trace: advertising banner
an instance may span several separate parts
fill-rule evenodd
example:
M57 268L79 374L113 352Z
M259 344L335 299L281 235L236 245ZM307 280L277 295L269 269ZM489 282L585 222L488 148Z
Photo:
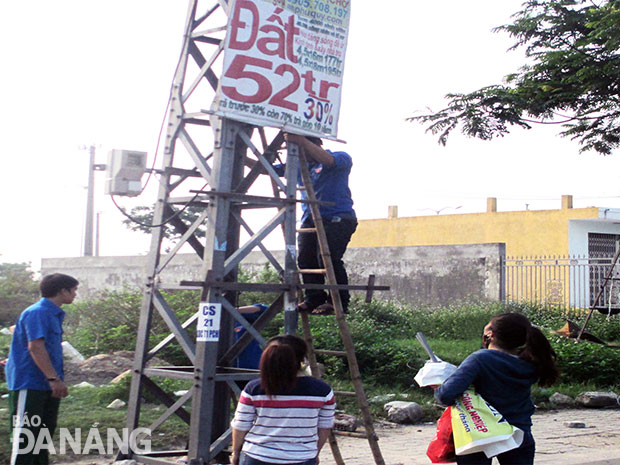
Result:
M214 110L216 115L261 126L269 126L300 134L336 138L350 13L350 0L234 0L229 18L223 68Z

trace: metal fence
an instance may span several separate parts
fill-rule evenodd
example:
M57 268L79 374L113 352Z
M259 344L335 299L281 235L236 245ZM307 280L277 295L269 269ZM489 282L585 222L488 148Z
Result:
M570 311L587 309L594 301L597 293L601 287L613 261L613 257L599 257L566 256L562 257L507 257L503 260L504 282L504 301L509 302L521 302L532 303L548 306L560 306ZM605 287L596 307L615 308L620 307L620 280L610 280ZM614 277L618 278L618 272L614 270Z

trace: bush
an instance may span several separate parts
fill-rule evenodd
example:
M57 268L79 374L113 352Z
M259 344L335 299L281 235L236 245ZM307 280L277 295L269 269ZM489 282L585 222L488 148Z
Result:
M421 368L429 357L415 338L417 332L422 331L431 342L433 348L445 360L457 364L480 346L480 336L482 329L492 316L502 310L498 305L469 306L442 308L414 308L389 302L375 301L369 304L354 299L351 306L351 312L347 319L354 343L361 374L365 381L373 384L406 387L410 386L417 371ZM315 348L340 351L343 347L335 318L331 317L313 318L312 329ZM318 359L327 366L329 378L349 377L345 358L330 356L322 356Z
M123 350L135 350L142 300L142 290L126 288L120 291L103 291L91 298L66 307L65 335L72 345L86 357ZM199 308L200 293L195 291L169 291L162 293L167 303L181 322L187 321ZM171 343L158 352L158 357L174 365L188 365L189 361L179 344ZM271 266L266 265L261 271L256 273L248 273L240 272L239 280L246 282L279 282L279 276ZM154 310L148 346L153 347L164 339L171 331ZM253 293L242 293L238 305L248 305L256 303L270 304L277 294ZM265 338L282 332L283 318L280 314L264 331ZM195 325L191 325L187 330L191 339L195 337Z
M137 291L126 289L122 291L103 291L95 297L85 301L78 302L66 307L65 335L72 345L86 357L92 356L100 353L109 353L121 350L134 350L140 312L141 296Z
M513 303L506 306L506 311L514 311L522 313L528 317L534 325L550 330L557 330L564 326L567 320L570 320L583 328L588 311L574 312L568 315L565 309L556 307L547 307L530 304L517 304ZM608 342L620 341L620 326L617 315L610 318L594 310L585 330Z
M558 356L558 364L562 372L561 381L565 383L593 383L599 386L620 386L620 351L616 348L612 348L586 341L579 342L560 336L550 337L552 345Z
M125 289L121 291L103 291L94 298L67 306L65 328L66 336L73 346L86 357L102 353L109 353L122 350L135 350L141 308L142 292L135 290ZM199 294L192 291L179 291L164 294L167 301L181 322L189 318L198 310ZM158 353L159 357L173 364L187 364L188 360L180 347L175 344L171 344ZM162 319L154 315L151 322L150 347L154 346L169 334L169 329Z
M361 373L365 382L380 385L398 386L402 389L410 386L416 373L428 358L415 336L419 330L424 333L436 354L446 361L458 365L471 353L480 348L482 329L494 315L508 311L518 311L526 314L535 324L559 328L564 322L563 312L527 306L503 305L498 303L453 305L441 308L416 308L385 302L362 303L355 299L351 306L351 312L347 319L354 343ZM586 342L577 344L572 340L548 332L547 336L558 354L563 383L590 383L601 387L612 386L620 380L620 351L610 348ZM342 350L342 344L334 317L313 318L312 329L315 347L321 349ZM322 356L319 360L327 366L329 380L349 378L346 360L340 357ZM606 322L597 317L597 327L605 327Z
M414 375L428 358L415 336L420 331L424 333L437 355L448 362L458 364L479 347L482 329L494 315L508 311L523 312L534 323L544 328L558 329L565 323L565 316L562 310L518 304L504 305L500 303L464 304L441 307L415 307L384 301L363 302L358 298L354 298L347 319L355 347L359 366L364 381L374 385L407 388L412 384ZM86 356L121 350L134 350L142 297L139 291L125 290L116 292L104 292L97 298L67 307L66 333L71 343ZM620 377L620 352L586 342L578 344L548 332L551 342L558 354L563 383L589 382L602 387L614 385ZM344 350L335 317L312 317L312 331L315 347L319 349ZM165 294L166 300L183 322L198 309L199 295L196 291L178 291ZM618 318L607 320L603 315L594 314L588 330L598 335L605 334L608 340L618 340ZM346 358L333 356L319 356L319 360L327 366L329 381L349 379ZM174 365L188 365L188 360L178 344L171 344L159 352L157 356ZM241 273L239 278L247 282L279 282L278 274L267 265L259 273ZM150 338L151 348L170 332L162 319L154 314ZM241 293L238 304L270 303L276 294L252 293ZM283 314L279 313L261 334L266 338L283 332ZM189 328L190 337L194 337L194 329Z

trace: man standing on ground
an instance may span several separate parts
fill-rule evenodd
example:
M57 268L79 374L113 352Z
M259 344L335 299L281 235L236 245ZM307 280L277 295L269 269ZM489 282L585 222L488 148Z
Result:
M352 158L345 152L334 152L323 149L321 139L314 137L308 137L292 134L284 134L287 142L297 144L306 156L311 179L317 200L334 203L331 205L320 205L320 212L323 222L336 278L338 284L348 285L348 277L342 258L352 235L356 230L357 222L349 185L349 177L352 165ZM316 269L323 268L316 233L301 233L298 237L298 265L300 269ZM298 311L320 314L333 314L333 306L327 293L322 290L307 289L304 301L298 305ZM303 203L302 228L313 228L314 224L309 205ZM302 274L304 284L324 284L324 276L320 274ZM343 311L347 312L350 299L349 290L340 290ZM306 198L304 191L301 198Z
M7 384L10 391L9 395L12 435L11 465L24 464L47 464L49 459L47 449L42 448L37 455L32 450L30 441L36 441L40 433L52 436L56 427L60 400L68 395L67 387L64 383L62 344L62 325L65 313L60 306L74 302L79 282L75 278L62 274L51 274L43 278L40 284L41 300L23 311L16 324L6 369ZM41 442L47 444L50 440Z

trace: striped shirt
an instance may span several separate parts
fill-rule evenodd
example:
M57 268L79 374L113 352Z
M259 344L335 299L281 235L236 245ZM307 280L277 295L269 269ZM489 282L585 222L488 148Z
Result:
M247 431L242 450L248 455L260 461L281 464L302 462L317 457L318 428L332 428L334 419L335 401L333 392L329 385L322 381L311 377L298 377L296 386L289 393L268 397L260 385L260 379L256 379L248 383L240 397L232 424L233 429Z

